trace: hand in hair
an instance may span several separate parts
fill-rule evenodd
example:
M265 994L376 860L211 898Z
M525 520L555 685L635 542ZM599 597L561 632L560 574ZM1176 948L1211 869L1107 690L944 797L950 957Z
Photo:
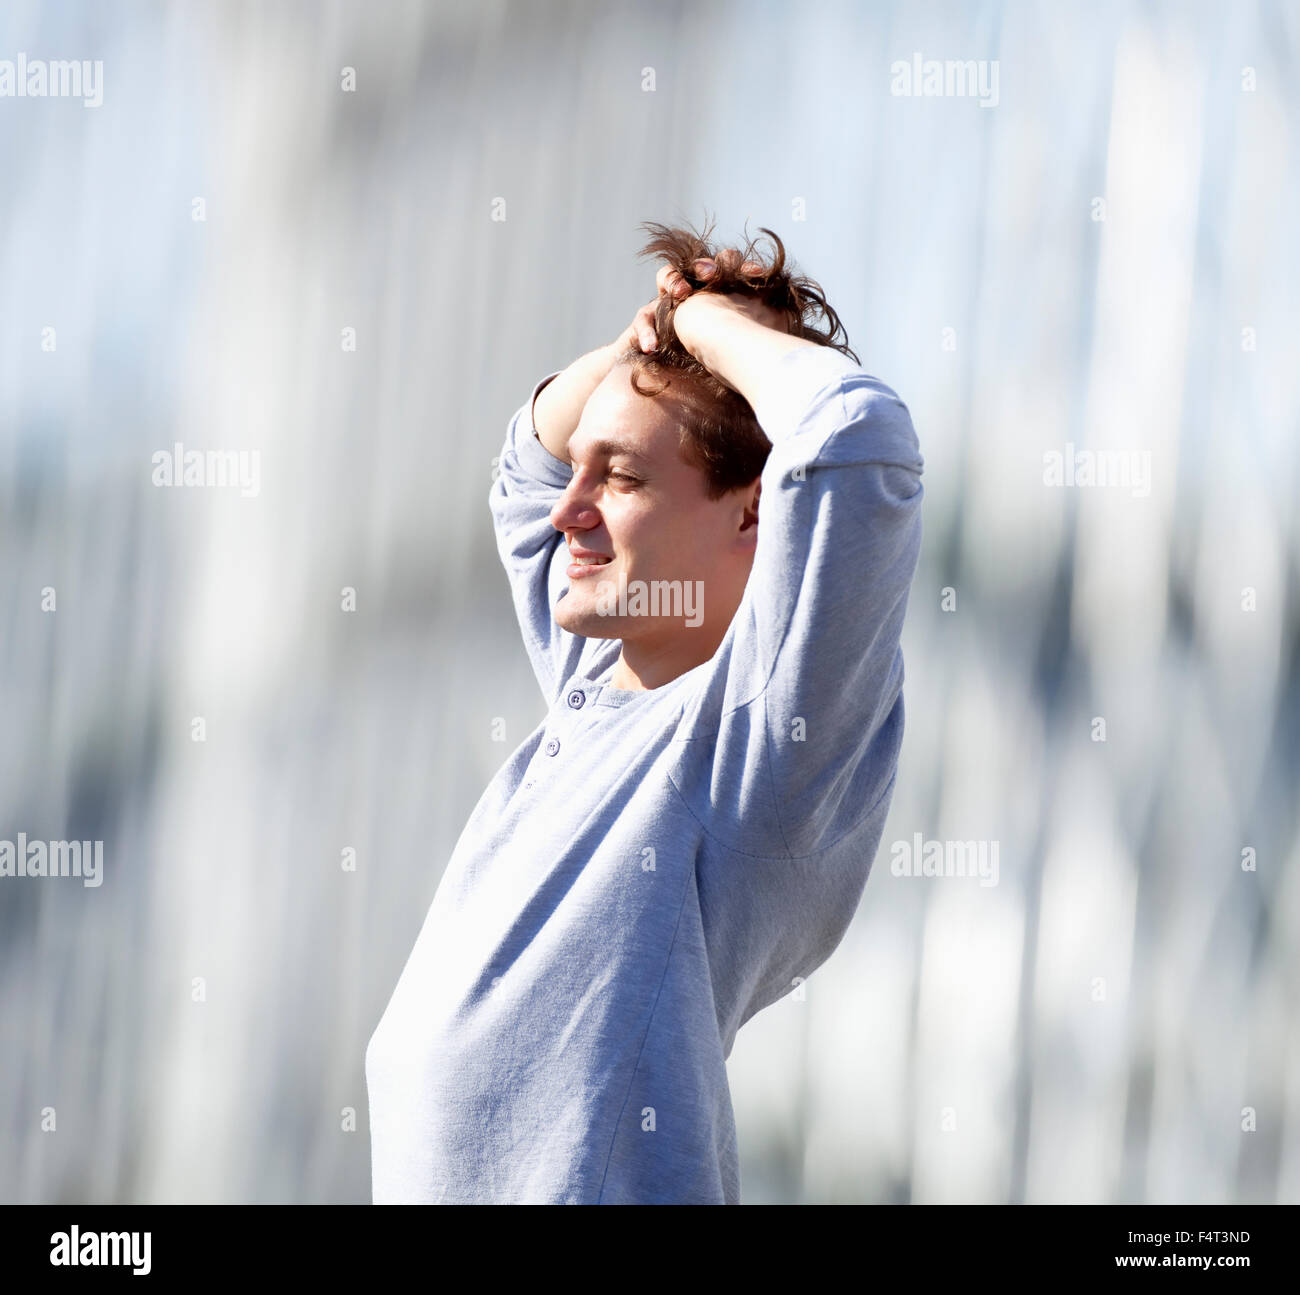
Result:
M684 300L696 290L695 284L686 278L669 263L660 268L657 277L657 296L637 311L632 321L612 346L620 353L632 348L648 354L658 347L658 321L677 309ZM785 315L755 298L735 297L731 306L766 326L787 331ZM718 266L712 259L700 259L695 262L693 278L700 284L700 291L707 290L709 282L721 275ZM737 263L741 254L737 249L725 249L717 254L724 266ZM747 276L761 275L763 268L759 262L750 260L741 265L741 272ZM670 340L673 335L670 331L666 335Z
M683 371L715 383L717 393L738 392L750 401L759 378L791 345L818 344L837 349L857 361L838 318L818 284L797 271L776 233L761 230L773 247L767 255L759 250L760 239L748 239L745 248L715 249L709 241L712 225L699 232L645 221L643 228L653 236L640 253L666 262L657 273L657 295L637 311L632 321L613 342L578 358L540 390L533 407L533 422L543 446L556 458L567 462L567 445L591 393L621 358L670 372Z
M790 325L786 314L758 298L724 290L713 291L705 287L684 294L675 303L672 316L673 331L684 349L695 359L708 365L705 353L711 329L719 325L725 326L726 319L739 316L763 327L781 333L790 333ZM715 266L701 272L706 280L719 274ZM679 276L672 282L680 282Z
M791 330L787 313L767 303L759 296L746 295L734 288L723 287L713 290L709 286L712 281L723 279L731 266L738 266L738 273L745 278L758 278L764 270L760 263L752 261L740 262L740 252L732 247L718 252L718 262L706 259L696 260L694 268L701 286L697 289L669 264L661 268L658 278L660 293L672 299L672 329L684 348L696 359L700 359L698 344L693 343L692 324L704 313L722 311L741 315L764 327L787 333ZM690 297L697 299L687 304Z
M699 313L699 296L724 296L730 310L775 331L837 349L857 362L858 358L848 345L842 324L818 283L798 271L777 233L762 227L757 237L746 236L745 247L716 249L711 242L712 221L701 232L689 227L672 227L655 222L644 222L642 227L652 236L640 251L641 258L667 262L659 271L654 327L659 350L689 352L674 324L679 307L691 303L683 318Z

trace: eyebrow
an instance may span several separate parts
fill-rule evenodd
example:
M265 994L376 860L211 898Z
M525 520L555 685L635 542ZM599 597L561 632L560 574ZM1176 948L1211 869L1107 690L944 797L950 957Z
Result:
M651 466L652 462L647 456L620 442L604 439L593 441L590 448L592 453L599 455L614 456L624 456L646 466Z

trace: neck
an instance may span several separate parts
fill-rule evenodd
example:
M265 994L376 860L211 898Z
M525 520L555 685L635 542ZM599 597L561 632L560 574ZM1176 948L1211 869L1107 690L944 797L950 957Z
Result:
M661 641L645 642L624 640L621 653L613 668L610 683L613 688L626 691L651 690L665 685L713 656L721 642L730 621L720 627L704 625L684 632L679 631L671 637Z

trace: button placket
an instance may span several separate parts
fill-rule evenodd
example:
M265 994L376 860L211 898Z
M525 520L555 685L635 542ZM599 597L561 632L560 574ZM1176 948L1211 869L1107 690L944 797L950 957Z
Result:
M579 710L585 705L586 695L581 689L575 688L568 691L566 698L566 703L570 710ZM547 756L554 757L560 752L561 745L557 737L552 736L546 743L544 749Z
M563 696L564 704L562 708L557 704L549 727L563 729L567 735L577 731L581 724L577 716L571 713L583 710L589 698L585 688L575 686L568 689ZM547 757L554 757L560 753L562 745L559 738L551 736L541 749Z

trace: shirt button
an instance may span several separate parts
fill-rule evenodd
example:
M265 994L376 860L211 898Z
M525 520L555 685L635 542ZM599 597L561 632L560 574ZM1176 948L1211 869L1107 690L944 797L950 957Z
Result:
M547 756L554 756L558 753L560 745L557 739L553 738L546 743L545 749Z
M571 708L578 709L584 705L585 701L585 693L580 690L573 690L568 696L568 703Z

